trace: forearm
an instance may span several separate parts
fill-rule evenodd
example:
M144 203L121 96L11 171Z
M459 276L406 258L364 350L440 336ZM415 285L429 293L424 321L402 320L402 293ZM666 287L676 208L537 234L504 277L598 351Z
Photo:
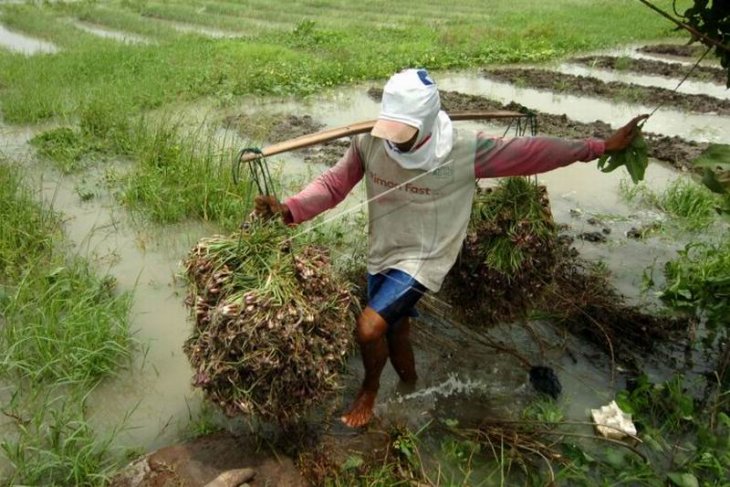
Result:
M491 177L522 176L537 174L568 165L578 161L589 161L601 156L604 152L605 148L603 140L592 138L581 140L575 140L550 137L528 137L508 139L498 138L492 138L479 134L477 144L477 150L475 156L475 174L477 178Z
M297 194L284 200L284 220L288 223L300 223L313 218L324 211L332 208L341 202L351 190L363 177L363 167L358 152L352 144L347 152L337 164L318 177Z

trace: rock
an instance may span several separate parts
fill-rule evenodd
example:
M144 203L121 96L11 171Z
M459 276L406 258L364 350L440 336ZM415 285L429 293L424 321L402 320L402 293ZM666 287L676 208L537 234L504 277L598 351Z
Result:
M605 235L601 232L585 232L578 235L578 238L582 240L587 241L598 243L602 243L607 241Z
M205 487L238 487L250 480L254 477L255 471L250 468L242 468L238 469L234 469L226 471L217 476L214 480L206 484Z

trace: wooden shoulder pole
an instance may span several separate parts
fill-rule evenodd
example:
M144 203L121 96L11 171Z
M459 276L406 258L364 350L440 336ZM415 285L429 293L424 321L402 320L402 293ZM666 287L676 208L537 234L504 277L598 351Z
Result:
M258 158L262 158L285 152L304 148L340 138L370 132L376 120L368 120L348 125L301 136L266 147L259 153L250 152L241 154L238 162L247 162ZM527 117L527 114L509 111L496 111L490 112L475 111L471 112L459 112L449 113L449 117L454 121L479 120L502 119Z

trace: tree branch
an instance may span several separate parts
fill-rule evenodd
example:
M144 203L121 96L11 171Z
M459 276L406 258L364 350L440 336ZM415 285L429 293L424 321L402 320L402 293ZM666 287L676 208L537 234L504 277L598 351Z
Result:
M695 37L704 41L704 42L712 45L727 52L730 52L730 47L729 47L714 39L705 35L698 31L693 27L676 19L669 14L657 7L647 0L637 0L669 20L678 26L690 32Z

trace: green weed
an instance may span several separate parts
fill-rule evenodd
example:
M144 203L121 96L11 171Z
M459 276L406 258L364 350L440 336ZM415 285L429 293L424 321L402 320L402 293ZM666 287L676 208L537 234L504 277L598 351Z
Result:
M54 485L103 486L119 466L115 464L112 443L118 431L113 431L100 439L85 418L83 398L40 392L29 397L19 394L14 395L10 403L3 406L2 411L5 416L12 419L13 433L4 437L0 444L0 452L10 464L9 478L1 479L5 485Z
M64 173L70 173L82 168L81 160L88 150L80 134L68 127L62 127L41 133L30 140L31 145L36 147L40 155L53 161L58 169Z
M0 220L0 277L0 286L9 284L20 278L25 269L43 262L47 262L53 251L56 241L60 236L60 219L46 208L36 202L35 194L27 188L21 176L22 167L0 158L0 212L3 216Z
M183 434L186 438L193 439L223 430L223 425L222 416L219 410L213 408L211 404L204 402L194 414L188 403L188 422L184 429Z
M730 465L730 418L722 411L728 402L727 391L721 392L718 403L704 405L687 392L689 385L683 376L678 375L663 383L653 384L643 375L637 379L632 391L623 391L617 395L617 401L623 410L632 413L641 430L639 434L647 447L655 455L667 457L669 462L662 471L654 470L658 481L664 476L675 485L724 485Z
M135 128L132 136L136 165L129 173L117 176L123 189L120 197L125 205L133 211L142 213L155 222L168 223L197 218L220 223L223 228L230 230L237 229L251 209L254 190L244 168L241 173L242 180L237 185L231 173L237 151L229 147L219 147L214 138L202 130L187 134L179 125L168 121L154 124L142 120Z
M660 207L665 211L671 215L684 219L688 226L694 229L706 227L712 220L716 213L715 211L718 201L715 195L702 186L687 180L679 179L673 182L660 197Z
M128 361L132 344L127 321L131 297L127 294L117 295L114 289L114 279L107 277L98 278L85 262L76 259L62 260L58 258L53 260L59 267L51 268L30 266L17 284L8 290L9 300L0 310L7 322L0 330L0 344L5 352L0 360L0 374L10 377L22 377L34 382L93 383L120 370Z
M129 295L116 293L114 278L96 276L86 261L67 255L68 249L62 238L59 217L43 204L37 202L35 195L24 184L19 166L2 159L0 163L0 208L4 217L0 220L0 321L0 378L4 384L13 384L13 396L0 409L11 422L5 424L0 452L12 468L1 482L13 485L103 485L115 466L109 454L116 430L100 441L86 420L84 401L93 386L104 377L115 374L129 359L133 343L128 329Z
M674 222L680 226L689 230L697 230L705 228L714 221L720 201L718 197L704 187L684 178L674 180L663 192L656 192L644 184L630 185L623 181L619 184L619 192L624 199L630 202L651 206L663 211L673 218Z
M546 397L542 397L531 402L523 411L523 417L528 420L538 421L546 423L559 423L564 420L564 414L557 403L551 399Z
M619 70L627 70L631 69L633 63L631 57L627 56L621 56L615 59L614 69Z
M660 294L663 301L674 308L686 311L691 314L706 317L711 328L727 326L730 321L730 240L726 236L723 242L717 244L707 243L690 243L680 252L677 259L667 262L664 270L667 284Z

